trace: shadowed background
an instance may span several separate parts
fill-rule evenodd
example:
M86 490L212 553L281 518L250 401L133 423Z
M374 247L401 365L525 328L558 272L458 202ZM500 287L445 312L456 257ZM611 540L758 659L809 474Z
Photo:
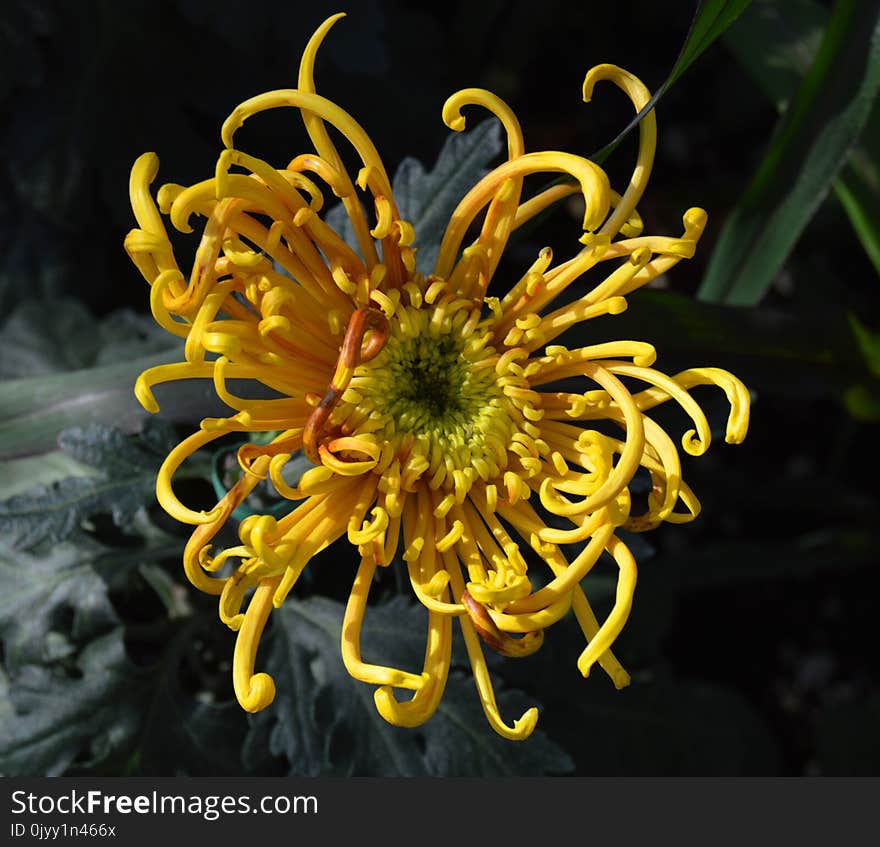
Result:
M579 637L562 625L547 633L547 650L499 670L506 684L543 703L540 729L568 757L534 764L536 771L588 774L862 775L880 770L880 679L872 614L877 590L878 497L869 457L875 453L876 417L844 398L857 384L877 398L877 383L849 331L849 315L877 329L880 279L833 195L821 206L758 305L738 307L699 303L694 298L724 221L739 202L771 139L778 111L722 39L711 47L666 94L658 108L659 142L654 173L639 209L648 232L678 234L687 207L706 207L711 221L694 259L680 264L657 290L633 296L631 308L612 329L656 344L662 371L711 364L731 369L754 390L753 424L745 444L733 449L719 438L706 457L685 463L685 477L704 505L694 524L650 532L636 551L641 573L633 613L616 651L635 677L633 687L617 694L598 671L585 682L576 671ZM134 224L127 197L128 168L140 152L154 150L162 160L157 183L188 183L211 177L220 146L219 125L237 103L261 91L295 86L298 55L316 26L341 6L311 2L22 2L3 4L0 62L0 313L6 360L28 301L42 301L39 323L64 356L65 335L56 328L73 297L98 321L124 308L148 315L147 287L122 250L123 236ZM594 63L613 62L637 74L653 91L666 79L689 28L691 3L416 3L373 0L354 4L319 51L317 90L351 112L370 134L391 173L406 155L431 166L448 134L439 115L446 96L462 87L488 87L515 108L529 149L556 149L588 154L612 140L631 117L631 105L611 86L598 88L590 105L580 102L582 76ZM224 759L168 760L155 752L155 714L122 757L74 758L69 767L115 773L235 771L240 748L252 773L297 772L291 744L267 741L271 729L224 710L232 738ZM278 165L311 148L292 109L250 120L240 134L242 148ZM510 244L500 275L514 281L546 242L573 250L578 210L563 208ZM305 594L345 601L355 557L339 545L322 557ZM110 593L116 614L132 625L164 630L167 616L144 591ZM625 184L635 158L635 138L629 137L605 164L615 186ZM163 651L138 632L127 635L131 661L148 668ZM344 732L325 753L331 771L363 740ZM231 640L221 632L209 649L208 665L231 653ZM233 696L228 676L218 671L212 694L222 703ZM707 395L706 407L716 428L723 425L723 403ZM448 766L446 774L476 772L466 761ZM172 707L154 704L155 713L180 722ZM160 567L176 580L174 555ZM317 699L315 709L333 712L335 703ZM113 535L112 521L89 531ZM185 251L195 250L193 238L177 240ZM193 589L187 602L203 608ZM4 367L3 377L27 375ZM337 726L325 715L315 725Z

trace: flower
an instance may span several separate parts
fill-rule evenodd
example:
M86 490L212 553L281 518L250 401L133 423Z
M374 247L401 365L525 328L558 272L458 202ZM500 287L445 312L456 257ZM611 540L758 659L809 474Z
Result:
M375 707L392 724L415 727L429 718L440 702L449 670L453 620L458 619L487 721L503 737L523 740L536 726L536 708L509 724L499 715L482 643L507 656L527 656L541 647L544 630L572 610L588 642L576 663L584 677L597 662L619 689L630 679L610 649L631 611L637 565L617 529L640 531L696 518L700 503L682 479L678 447L647 412L668 400L678 403L694 423L681 440L686 454L701 455L711 444L710 426L689 390L698 385L718 385L731 403L725 440L736 444L746 436L749 393L733 375L716 368L694 368L670 377L652 368L656 350L644 341L605 341L571 350L554 342L574 324L625 310L627 295L692 255L708 219L702 209L687 210L681 237L644 236L636 208L651 170L657 132L653 111L641 121L637 165L622 195L613 191L603 170L586 158L565 152L527 152L518 120L504 101L482 89L464 89L446 100L442 118L452 130L464 130L463 107L482 106L499 119L506 133L507 159L471 188L450 218L432 274L416 272L417 233L398 214L387 173L369 137L348 113L314 91L315 53L340 14L330 18L312 35L301 61L297 88L260 94L237 106L222 127L223 149L213 177L189 187L165 185L150 195L159 160L147 152L133 166L129 193L139 227L127 235L125 248L151 286L150 305L158 324L185 341L185 361L149 368L136 382L135 393L147 411L158 411L151 387L169 380L205 378L235 414L207 420L168 455L157 477L157 497L170 516L196 526L183 552L185 573L198 589L219 596L220 619L238 633L232 668L236 697L248 712L265 708L274 698L274 680L254 671L258 642L272 608L280 606L313 556L344 535L359 552L360 562L342 622L342 660L353 677L376 686ZM375 570L390 565L400 550L414 594L429 612L424 668L418 672L374 665L361 658L360 631ZM544 248L518 281L489 296L510 233L555 202L580 193L585 207L579 250L560 263ZM270 442L255 436L237 452L244 473L212 511L194 511L179 501L171 485L175 472L193 452L230 433L276 433ZM298 108L315 149L279 168L234 147L235 133L245 120L264 110ZM284 517L255 514L240 521L238 545L212 553L211 540L261 479L294 504ZM600 624L580 584L606 551L619 570L614 607ZM186 234L194 213L206 219L188 281L179 268L161 215ZM589 71L582 90L586 102L598 81L612 81L642 110L650 96L640 80L606 63ZM343 203L356 238L355 250L322 220L320 180ZM353 183L328 132L329 125L351 144L363 165ZM634 513L629 487L638 472L652 482L646 508ZM524 179L544 172L567 179L523 200ZM294 485L283 471L301 450L313 465ZM264 387L256 399L232 394L229 379L254 381ZM572 298L571 286L590 272L599 278ZM480 228L476 240L461 249L471 227Z

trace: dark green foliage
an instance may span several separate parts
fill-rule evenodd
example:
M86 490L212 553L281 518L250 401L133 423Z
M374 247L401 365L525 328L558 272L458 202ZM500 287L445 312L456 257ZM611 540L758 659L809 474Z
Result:
M138 687L132 687L132 669L125 655L121 630L117 629L87 644L70 668L47 665L28 665L20 669L9 681L6 710L10 713L0 729L0 772L9 776L36 775L60 775L76 764L79 768L97 765L130 743L139 723Z
M391 726L377 713L373 700L373 687L354 681L345 670L339 655L344 605L326 598L314 597L305 601L288 600L275 616L267 669L275 678L278 691L275 704L253 720L245 758L255 764L268 752L287 760L291 775L380 775L384 776L447 775L495 776L566 773L574 766L569 756L539 729L523 744L511 744L498 737L485 720L472 680L462 678L460 670L453 673L436 714L416 731ZM427 615L422 608L399 599L368 609L362 636L363 659L418 671L423 659ZM512 692L502 692L498 702L507 720L520 715L524 698Z
M817 55L782 117L772 143L733 215L727 220L698 295L708 301L744 305L757 304L768 289L799 236L820 205L866 123L880 88L880 9L876 4L849 0L838 0Z

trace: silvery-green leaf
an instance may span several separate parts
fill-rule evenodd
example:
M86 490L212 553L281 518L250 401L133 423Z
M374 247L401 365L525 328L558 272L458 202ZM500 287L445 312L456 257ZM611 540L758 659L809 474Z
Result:
M483 121L463 132L450 134L444 143L433 167L428 171L416 158L406 157L400 164L393 178L392 191L400 216L414 226L417 268L424 275L433 270L442 237L453 211L464 196L488 171L489 163L502 151L501 125L495 118ZM339 202L327 212L325 220L351 247L358 249L351 222L344 207Z
M145 420L139 437L133 438L117 429L100 424L72 427L65 430L59 435L59 445L66 453L108 475L120 474L132 470L146 470L152 473L177 441L173 428L167 421L157 417L150 417Z
M49 637L53 632L74 639L86 639L107 631L109 627L118 624L118 619L108 597L106 585L96 569L97 550L91 550L70 544L61 544L38 556L15 550L4 542L0 544L0 637L2 641L6 666L11 670L27 664L38 664L46 661L50 652Z
M429 171L416 159L408 157L401 162L394 176L392 188L395 201L402 218L414 225L417 267L421 273L428 274L433 270L443 235L453 211L464 196L487 172L489 164L502 151L501 124L493 118L481 122L461 133L453 133L448 136L433 167Z
M100 513L109 513L120 527L148 501L152 500L157 470L173 441L170 425L160 419L147 419L141 438L134 439L114 428L97 424L65 430L59 438L60 447L77 460L94 468L98 472L87 476L73 476L35 487L0 502L0 533L18 548L29 549L43 542L57 542L74 534L85 519Z

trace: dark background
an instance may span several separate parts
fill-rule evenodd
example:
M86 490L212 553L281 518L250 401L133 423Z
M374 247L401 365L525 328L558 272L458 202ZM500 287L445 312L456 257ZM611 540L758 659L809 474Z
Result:
M876 425L854 419L839 401L846 374L803 357L813 335L824 332L826 315L853 311L876 326L879 283L839 207L830 199L810 225L775 286L758 308L725 311L726 319L767 337L781 325L780 346L795 338L790 355L767 359L743 346L681 355L658 344L658 368L718 363L741 375L755 392L752 430L745 444L734 449L720 443L703 459L685 465L685 476L703 502L704 514L693 524L647 535L633 617L617 650L642 686L670 689L670 711L685 715L692 733L673 732L661 708L654 726L635 710L631 727L618 719L613 732L630 734L618 756L599 756L603 773L876 774L880 768L880 697L874 612L878 587L876 477L867 470L876 451ZM295 86L298 57L314 27L341 7L320 2L13 2L3 4L0 75L0 306L5 314L26 295L80 297L98 317L124 306L147 312L147 287L122 250L122 238L134 223L127 197L128 169L139 153L153 149L162 159L158 182L190 183L213 175L222 121L238 102L261 91ZM356 2L318 54L317 90L351 112L372 136L390 173L406 154L431 164L447 134L439 114L445 98L460 87L486 86L515 107L529 148L590 153L617 135L631 111L613 87L598 89L591 105L580 103L580 86L586 69L605 60L627 67L654 90L666 77L685 37L695 3L411 2ZM648 232L679 233L681 214L694 204L708 209L711 223L695 259L677 266L668 283L679 294L693 294L724 220L743 192L776 124L776 111L719 41L673 87L658 107L659 145L653 178L639 209ZM571 653L566 676L541 656L507 678L545 701L542 729L571 752L581 774L593 773L591 749L607 747L603 722L565 724L566 703L605 679L580 680ZM305 135L293 113L261 117L241 132L245 149L276 163L307 149ZM511 274L527 265L544 242L575 233L564 212L513 245L505 260ZM617 186L628 176L636 149L630 139L606 165ZM624 715L632 702L627 693L599 698L607 709ZM715 745L715 755L699 755L705 744ZM561 631L551 643L567 649Z

